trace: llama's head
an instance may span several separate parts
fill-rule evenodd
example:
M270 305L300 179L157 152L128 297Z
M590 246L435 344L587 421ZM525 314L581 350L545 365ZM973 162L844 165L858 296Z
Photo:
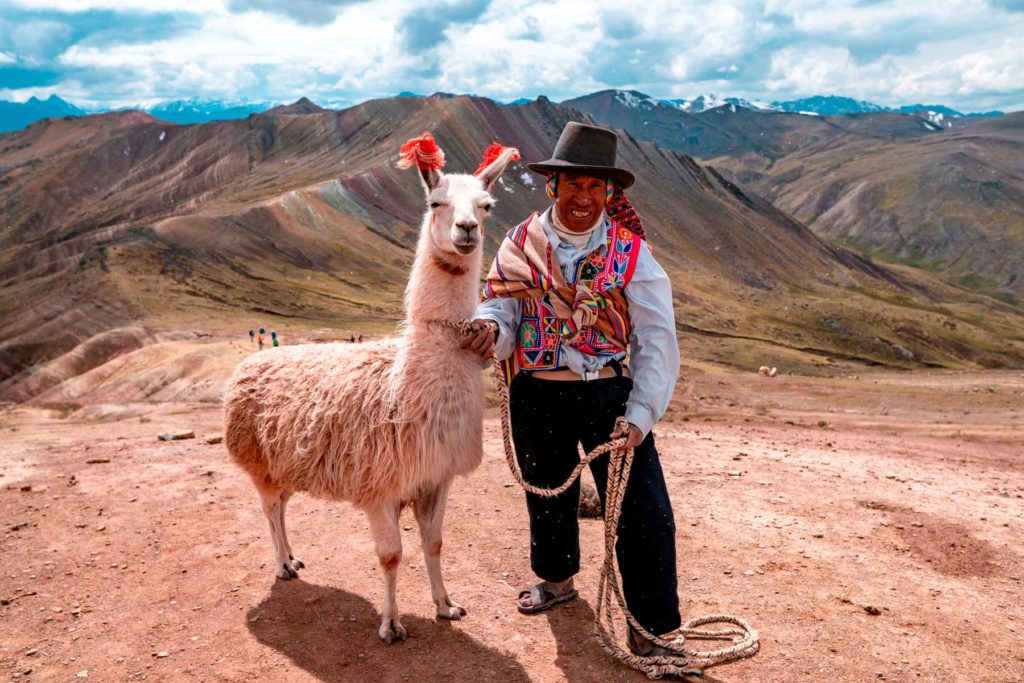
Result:
M441 171L444 161L444 154L428 132L421 137L408 141L403 147L399 165L406 168L415 164L419 170L425 190L428 209L426 225L431 243L434 248L447 255L470 255L481 245L484 219L490 214L495 202L491 190L510 160L519 158L518 150L504 147L496 143L489 147L480 166L474 174L446 174Z

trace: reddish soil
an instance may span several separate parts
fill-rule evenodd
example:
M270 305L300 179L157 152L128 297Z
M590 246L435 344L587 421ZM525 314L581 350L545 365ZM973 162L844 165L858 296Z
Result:
M485 463L453 489L446 522L446 581L454 597L470 611L460 623L435 622L414 522L407 511L399 598L410 640L387 647L376 638L381 582L364 516L347 505L297 496L289 508L291 542L307 565L298 581L274 580L268 528L250 483L228 460L222 445L207 445L202 437L220 431L219 405L163 403L88 406L69 413L19 406L0 411L0 677L23 680L438 681L644 681L610 659L592 636L594 593L602 550L600 521L582 522L586 568L578 580L581 599L539 616L523 617L514 610L515 591L530 580L525 506L501 456L498 423L488 419ZM1024 379L1020 371L863 374L856 378L758 377L708 369L687 369L677 400L656 433L677 517L680 591L686 616L723 611L742 615L761 631L762 650L754 659L710 670L709 681L1024 681L1024 603L1021 599L1024 552ZM174 429L195 429L197 439L160 443L155 435Z

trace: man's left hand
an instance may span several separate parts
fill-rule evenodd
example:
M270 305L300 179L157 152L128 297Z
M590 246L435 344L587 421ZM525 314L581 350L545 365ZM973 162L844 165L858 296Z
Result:
M610 435L612 439L617 439L623 437L627 438L625 442L618 450L627 450L635 448L643 441L643 436L639 428L631 423L628 423L628 429L625 433L617 426Z

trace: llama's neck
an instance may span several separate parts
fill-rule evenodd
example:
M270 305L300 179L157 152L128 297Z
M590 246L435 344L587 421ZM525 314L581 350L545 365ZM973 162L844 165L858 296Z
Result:
M441 252L432 242L429 229L424 226L419 241L412 271L405 293L406 321L410 328L428 324L432 321L461 321L472 317L479 299L479 275L482 259L482 247L466 256Z

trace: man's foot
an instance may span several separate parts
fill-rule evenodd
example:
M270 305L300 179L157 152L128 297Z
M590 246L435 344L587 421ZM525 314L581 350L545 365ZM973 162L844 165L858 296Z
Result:
M628 648L632 654L643 657L664 656L677 656L679 655L662 646L656 644L648 640L631 626L627 625L627 644ZM681 674L682 680L691 680L698 679L703 676L703 669L696 667L687 667Z
M572 578L560 583L543 581L519 593L517 606L520 613L531 614L546 610L557 604L571 600L578 596L578 592L574 589Z

